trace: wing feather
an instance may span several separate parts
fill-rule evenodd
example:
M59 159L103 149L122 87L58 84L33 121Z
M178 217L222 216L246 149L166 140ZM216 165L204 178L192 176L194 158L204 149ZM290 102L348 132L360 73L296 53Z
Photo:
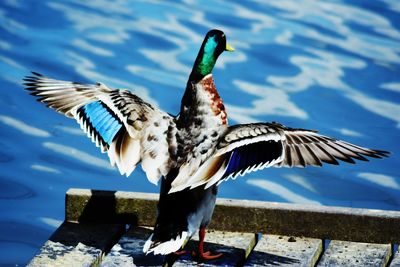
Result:
M295 146L294 147L296 152L295 154L297 155L299 166L304 167L306 166L306 162L301 151L300 152L300 147L301 146L297 145Z
M285 145L285 160L288 167L293 167L293 163L292 158L293 153L291 151L291 146L287 145L286 147Z
M100 148L102 152L107 152L112 166L116 165L121 174L130 175L140 161L144 161L153 168L144 170L150 181L156 183L161 176L167 174L171 164L168 152L169 142L173 142L174 135L168 135L168 130L175 127L174 119L169 115L155 108L127 90L111 89L101 83L91 84L83 84L52 79L34 72L23 80L27 90L41 102L70 118L75 118L89 138ZM164 119L163 127L155 128L153 124L155 120L159 120ZM158 135L158 138L150 143L146 141L149 135ZM160 153L154 149L157 145L162 148ZM148 146L152 146L152 154L147 153L149 150Z
M312 158L313 159L308 162L308 165L317 166L322 166L321 160L310 147L311 146L306 143L303 146L307 151Z
M317 152L317 154L323 162L330 164L337 165L339 164L335 158L322 146L320 142L316 143L313 143L313 146L317 148L315 151Z
M379 158L386 157L389 153L385 151L369 149L322 135L313 130L290 128L277 123L255 123L231 126L220 140L215 154L218 156L229 155L226 169L224 174L220 177L219 182L226 180L231 177L235 178L239 175L269 167L291 167L322 166L322 162L330 164L339 165L338 160L350 163L355 163L354 159L363 160L367 160L364 156ZM208 181L207 187L215 183L215 176L212 181Z

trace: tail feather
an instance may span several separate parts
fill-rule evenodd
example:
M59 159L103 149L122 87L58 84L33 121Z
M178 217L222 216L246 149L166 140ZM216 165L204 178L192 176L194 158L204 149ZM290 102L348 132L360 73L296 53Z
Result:
M143 247L143 252L147 254L146 255L150 253L154 253L154 255L160 254L164 255L172 253L177 251L183 247L185 245L189 238L188 236L188 232L184 231L179 235L175 238L168 241L162 242L154 240L152 240L154 236L154 234L152 234L146 242Z

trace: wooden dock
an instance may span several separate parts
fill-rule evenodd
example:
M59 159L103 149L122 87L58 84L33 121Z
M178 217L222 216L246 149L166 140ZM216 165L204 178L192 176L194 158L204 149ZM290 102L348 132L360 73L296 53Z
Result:
M66 193L66 217L63 223L43 246L39 254L32 259L28 266L216 266L381 266L400 267L400 257L398 245L400 241L400 211L390 211L291 204L227 199L218 199L213 218L207 234L205 248L214 252L224 252L223 258L203 263L196 263L189 254L180 257L143 255L142 246L149 236L156 217L157 194L71 189ZM187 245L185 249L189 250L196 245L197 239L193 238Z

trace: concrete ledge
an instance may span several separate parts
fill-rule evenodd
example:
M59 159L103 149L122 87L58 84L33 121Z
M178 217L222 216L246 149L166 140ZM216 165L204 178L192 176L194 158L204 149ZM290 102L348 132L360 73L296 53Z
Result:
M107 191L80 189L69 189L66 194L65 214L66 216L65 220L72 222L91 222L114 223L134 224L137 225L151 226L155 223L158 198L158 194L114 191Z
M334 240L332 239L360 242L383 243L400 243L400 211L395 211L375 210L325 206L292 204L254 201L221 199L217 204L215 209L211 228L220 229L224 229L228 231L249 231L280 235L300 236Z
M313 237L323 239L334 239L360 242L383 243L400 243L400 211L392 211L334 207L306 205L227 199L218 199L210 229L226 231L251 232L260 232L270 234ZM102 191L78 189L71 189L67 192L66 201L66 221L76 222L127 223L154 227L158 195L154 194L129 192Z

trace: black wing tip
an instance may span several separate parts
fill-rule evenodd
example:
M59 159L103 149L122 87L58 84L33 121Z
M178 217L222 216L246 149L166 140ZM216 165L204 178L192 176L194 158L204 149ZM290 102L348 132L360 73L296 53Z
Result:
M37 80L43 77L45 77L45 76L39 73L32 71L31 74L33 75L27 75L22 79L25 83L28 82L26 83L32 82L30 83L34 82L39 81Z
M376 153L375 154L380 156L381 157L389 157L391 153L389 151L379 150L372 150Z
M335 160L327 161L325 162L333 165L340 165L340 163L335 159Z
M387 151L381 150L377 150L371 149L372 152L363 154L367 156L368 156L368 157L381 159L382 158L389 157L391 153Z
M321 159L321 162L323 162L327 164L338 165L340 165L339 161L334 157L333 156L330 158ZM321 165L322 167L322 164Z
M23 85L27 85L27 86L31 84L36 84L38 80L38 78L30 76L27 76L21 80L23 80Z
M22 84L25 86L24 89L25 90L30 92L30 94L34 95L35 92L37 92L37 85L35 84L24 84L26 83Z
M368 157L374 158L381 159L385 157L389 157L390 153L390 152L382 150L372 150L373 152L374 153L362 154ZM363 161L368 162L371 160L361 155L359 154L361 153L357 153L358 157L348 157L348 159L344 160L346 159L339 158L339 160L352 164L356 164L356 161L353 160L355 159ZM329 162L327 163L331 163L331 164L333 163ZM339 164L334 164L337 165ZM338 159L337 157L336 159Z
M351 157L346 157L346 159L341 159L341 160L350 164L354 164L357 162Z
M37 77L45 77L43 75L37 72L31 71L32 74Z
M45 77L45 76L37 72L31 71L31 74L33 75L29 75L25 76L22 80L23 80L22 86L23 85L25 90L33 92L35 92L38 84L39 83L41 78Z
M370 160L359 153L356 153L357 157L352 157L354 158L361 161L366 161L366 162Z
M43 76L37 73L33 72L31 73L35 75L36 76L31 76L29 75L25 76L22 80L23 81L22 85L26 87L25 89L30 90L32 89L29 89L36 86L39 79L39 78Z

